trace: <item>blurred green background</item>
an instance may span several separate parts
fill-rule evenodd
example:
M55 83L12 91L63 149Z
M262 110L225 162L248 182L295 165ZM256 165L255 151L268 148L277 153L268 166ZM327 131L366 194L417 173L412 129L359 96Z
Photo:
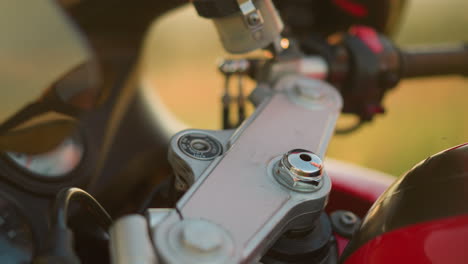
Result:
M398 176L428 156L449 147L468 141L468 79L457 77L439 77L404 81L386 96L384 103L388 112L356 132L346 136L335 136L332 140L327 156L383 171ZM226 55L222 49L212 24L208 21L198 17L191 6L187 6L170 13L155 23L146 41L144 68L147 76L163 98L165 104L179 119L196 128L215 129L220 128L220 98L223 80L216 70L216 61ZM468 41L468 0L414 0L409 2L400 25L400 29L395 39L398 44L405 46L416 44L441 43Z

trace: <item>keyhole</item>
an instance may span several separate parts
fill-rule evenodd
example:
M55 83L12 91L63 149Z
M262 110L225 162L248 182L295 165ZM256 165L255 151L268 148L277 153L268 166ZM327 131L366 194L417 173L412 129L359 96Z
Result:
M305 161L306 162L310 162L312 159L309 155L305 154L301 154L300 156L301 160Z

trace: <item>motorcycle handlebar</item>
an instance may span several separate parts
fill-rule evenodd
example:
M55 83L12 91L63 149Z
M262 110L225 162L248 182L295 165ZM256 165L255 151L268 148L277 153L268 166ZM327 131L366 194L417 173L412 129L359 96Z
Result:
M431 76L457 74L468 75L468 44L463 44L455 46L436 48L431 47L426 49L403 50L400 52L401 56L402 78L409 78Z
M397 85L401 79L419 77L430 77L455 74L468 76L468 43L457 45L441 47L432 47L412 49L399 49L386 37L377 33L374 29L362 27L352 29L342 37L342 41L335 45L323 44L324 49L313 40L303 46L321 55L325 53L329 67L327 80L340 90L344 102L343 113L358 115L361 121L371 121L376 114L385 113L382 103L382 99L387 91Z

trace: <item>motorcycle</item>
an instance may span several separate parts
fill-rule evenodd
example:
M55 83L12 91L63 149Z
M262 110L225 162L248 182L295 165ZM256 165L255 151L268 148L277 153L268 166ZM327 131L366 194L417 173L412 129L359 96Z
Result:
M346 1L192 0L199 15L213 21L225 49L231 53L241 54L261 48L267 53L264 57L225 59L218 67L225 80L221 130L186 129L174 134L180 127L165 116L157 98L144 82L139 71L138 50L148 24L156 17L186 2L182 1L161 2L142 0L138 4L121 1L62 1L66 14L53 2L6 0L1 16L9 23L1 23L3 32L12 27L15 31L5 42L8 74L2 77L7 86L24 88L25 93L3 88L6 109L0 117L0 145L2 152L0 164L2 263L358 263L389 263L399 262L464 263L467 226L466 185L468 175L468 145L464 144L434 155L414 167L396 181L388 175L331 160L322 161L333 133L349 133L383 113L382 98L404 78L453 74L468 75L468 45L425 50L400 50L386 36L392 29L391 21L400 14L403 1ZM241 84L236 99L238 121L230 120L233 97L229 93L230 79L247 77L255 81L256 87L248 97L256 109L248 118ZM336 121L341 113L354 114L360 121L348 128L336 129ZM9 10L12 6L27 13L29 24ZM134 20L125 19L126 13L138 13ZM35 67L30 76L23 78L31 64ZM29 47L17 43L35 43ZM68 16L79 26L74 27Z

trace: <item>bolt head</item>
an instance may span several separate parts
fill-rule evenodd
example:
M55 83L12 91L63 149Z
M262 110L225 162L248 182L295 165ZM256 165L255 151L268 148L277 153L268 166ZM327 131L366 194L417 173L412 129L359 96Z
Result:
M184 245L189 249L197 251L201 253L206 253L215 251L220 248L223 244L223 234L219 232L219 228L213 224L209 222L200 220L201 221L193 221L187 222L184 226L182 230L182 240Z
M334 231L341 236L350 239L353 235L355 231L359 228L361 221L361 220L358 216L353 213L349 211L342 210L333 211L330 215L331 224Z
M347 212L342 213L340 217L340 222L346 226L354 226L358 221L358 219L356 215L351 212L345 211Z
M249 25L250 26L256 26L261 23L262 20L260 16L257 12L254 12L249 15L248 16L247 21Z
M274 173L275 177L280 183L289 188L297 191L310 192L317 190L321 187L321 181L323 170L323 163L319 156L310 151L299 149L294 149L285 154L282 158L276 165L274 169Z

